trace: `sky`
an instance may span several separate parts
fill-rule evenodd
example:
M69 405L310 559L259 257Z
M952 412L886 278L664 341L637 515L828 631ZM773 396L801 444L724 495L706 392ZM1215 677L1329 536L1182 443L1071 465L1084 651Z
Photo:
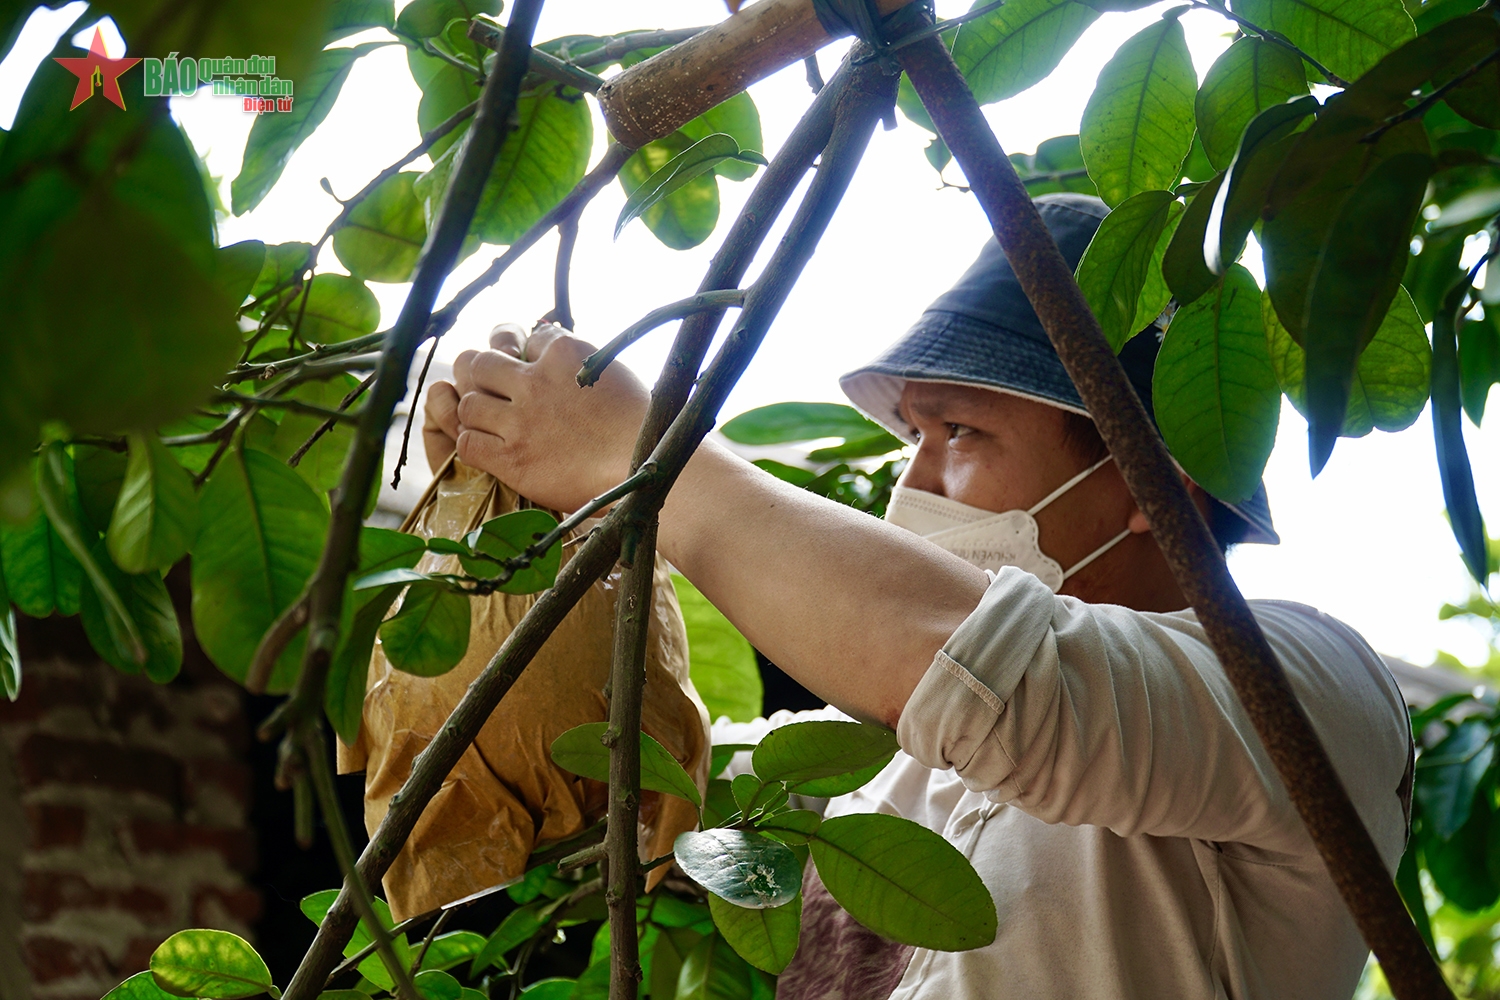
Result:
M1230 567L1245 596L1309 603L1355 626L1380 651L1426 664L1440 648L1473 663L1486 659L1485 636L1466 622L1438 622L1438 607L1465 599L1472 590L1445 518L1428 412L1405 432L1342 440L1319 478L1309 478L1305 421L1286 403L1265 478L1282 545L1242 546L1230 554ZM899 128L878 132L819 249L722 413L725 418L756 406L784 400L844 401L836 377L885 349L967 267L990 232L973 196L942 186L921 153L930 135L899 117ZM415 111L420 95L397 45L358 61L326 121L291 159L278 185L254 212L220 221L219 242L315 240L340 207L318 184L325 176L334 193L346 197L419 142ZM617 183L608 187L583 214L573 266L573 303L578 335L600 344L656 306L692 294L730 220L747 198L751 182L721 182L721 225L705 244L688 252L666 249L639 221L610 236L625 196ZM1048 78L1020 95L986 108L987 118L1007 152L1031 152L1046 138L1075 132L1099 70L1125 38L1154 21L1168 3L1136 11L1103 15ZM484 343L489 328L500 321L531 322L550 309L555 236L549 236L470 306L438 348L439 363ZM713 23L726 15L721 0L565 0L544 7L536 38ZM225 203L253 120L236 101L206 92L172 101L174 113L221 184ZM38 11L0 69L0 127L9 127L26 80L84 6L76 2L58 12ZM767 156L779 148L811 99L800 63L750 88L761 115ZM1481 430L1464 421L1481 504L1491 523L1500 527L1500 417ZM1229 43L1230 24L1218 15L1199 8L1181 17L1199 79ZM647 382L654 379L673 333L668 325L622 355ZM453 271L439 302L479 273L499 251L486 246ZM382 306L382 329L394 321L409 286L371 284ZM819 54L825 77L831 74L848 42L834 42ZM79 47L86 47L94 19L86 16L74 24ZM595 107L595 161L605 148L605 132ZM343 271L330 247L318 261L321 270ZM107 23L109 55L121 56L124 43ZM961 14L964 4L938 0L939 15ZM1260 275L1253 244L1244 263ZM350 45L379 37L379 32L343 40ZM415 474L402 487L419 490L423 477ZM963 183L956 165L948 167L947 180Z

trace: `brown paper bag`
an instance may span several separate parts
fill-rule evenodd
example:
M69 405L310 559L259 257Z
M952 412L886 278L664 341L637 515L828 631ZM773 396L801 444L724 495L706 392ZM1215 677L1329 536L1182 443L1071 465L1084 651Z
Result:
M609 678L618 570L592 586L526 668L436 794L383 880L387 898L396 921L522 876L533 849L578 835L605 815L607 786L560 770L550 759L550 745L559 734L578 725L608 719L603 690ZM390 798L408 778L412 763L538 596L497 594L472 598L469 650L456 668L436 678L416 677L390 668L377 639L370 664L360 737L354 747L339 746L339 772L366 770L365 821L372 835L385 815ZM690 680L686 633L665 562L658 557L646 661L642 727L681 762L702 790L706 788L711 748L707 711ZM518 495L490 476L450 459L402 529L424 537L460 538L492 517L517 509ZM642 861L668 853L677 835L697 825L692 804L674 796L644 792L640 812ZM427 552L416 568L430 572L461 572L456 557ZM579 541L577 533L564 541L564 566Z

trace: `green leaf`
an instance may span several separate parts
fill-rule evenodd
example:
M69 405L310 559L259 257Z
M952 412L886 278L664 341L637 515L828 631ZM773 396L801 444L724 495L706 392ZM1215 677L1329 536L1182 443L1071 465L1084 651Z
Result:
M338 895L339 890L331 889L309 894L300 901L300 909L313 922L320 925ZM372 953L359 963L358 970L371 984L385 990L391 990L394 984L379 955ZM344 949L344 957L351 957L369 946L373 940L367 924L361 919ZM405 934L393 936L392 949L397 960L409 968L413 958ZM386 900L376 897L373 901L378 920L389 930L395 926Z
M168 1000L173 996L158 986L152 973L148 970L134 974L106 993L101 1000Z
M1128 198L1104 218L1078 265L1077 280L1108 341L1116 353L1142 328L1134 325L1153 257L1175 201L1168 191L1146 191Z
M1254 493L1274 443L1280 408L1280 395L1261 318L1260 291L1253 277L1241 265L1231 265L1223 279L1206 295L1177 312L1162 343L1153 378L1153 396L1156 419L1170 451L1189 476L1212 495L1227 503L1242 501Z
M370 994L362 990L356 989L338 989L334 990L325 990L318 994L317 1000L371 1000Z
M36 491L38 499L54 531L82 568L85 582L92 585L101 603L109 609L109 625L115 645L134 667L145 665L147 653L140 629L101 563L95 554L97 536L84 522L73 474L72 458L60 442L51 442L43 447L37 461Z
M296 471L320 496L328 493L340 483L354 433L353 425L339 421L306 450L295 466ZM246 444L266 452L283 461L288 461L325 423L325 417L288 410L282 414L279 423L272 424L268 421L253 423L245 435ZM283 394L286 397L330 409L338 409L346 396L360 384L353 375L342 374L326 380L304 383Z
M447 933L433 939L422 959L421 970L447 970L475 957L481 952L486 943L485 937L472 931L465 930Z
M615 231L616 239L629 222L648 213L652 207L662 202L697 178L718 167L723 161L731 159L752 164L764 165L766 161L760 153L752 150L742 150L733 136L723 133L715 133L692 143L659 166L655 166L644 150L638 151L632 159L655 167L649 176L628 188L629 194L616 222ZM629 183L622 171L622 183ZM716 219L717 204L713 212Z
M900 942L938 950L956 951L985 946L995 939L997 921L994 900L967 859L943 837L911 821L883 814L846 815L824 821L811 841L812 858L829 893L855 919L877 933Z
M516 128L507 136L483 191L470 232L484 242L509 246L566 196L584 175L592 143L592 119L586 102L557 95L557 86L549 84L539 91L521 95L515 114ZM429 226L446 191L459 150L451 146L415 184L414 191L424 201Z
M379 302L363 281L351 276L333 273L316 274L311 282L305 308L298 302L294 302L278 324L289 327L301 316L300 336L307 342L318 344L336 343L375 332L380 320Z
M775 840L748 831L721 829L690 831L679 835L674 844L674 855L683 872L707 890L737 906L751 908L769 908L783 905L799 894L802 882L802 865L791 849Z
M884 430L864 437L851 438L839 445L810 450L807 457L809 461L816 463L835 461L852 461L858 459L882 456L905 447L905 442Z
M683 125L679 131L691 141L695 142L716 134L727 134L735 140L741 150L760 152L764 147L759 113L748 92L741 92L715 106L705 113ZM751 160L728 157L717 163L713 169L716 174L730 181L741 181L752 177L761 164Z
M1470 718L1459 723L1440 743L1423 753L1419 763L1414 792L1430 830L1440 840L1448 840L1469 820L1477 792L1495 757L1495 744L1487 722L1481 718Z
M453 19L469 20L479 14L498 15L504 6L501 0L415 0L404 7L396 21L396 33L419 39L440 35Z
M251 128L244 152L240 171L231 184L233 214L242 215L258 206L275 184L295 151L323 122L332 108L355 62L366 54L390 43L370 42L352 47L335 48L320 52L305 83L299 79L291 112L259 115Z
M468 647L470 628L470 599L466 594L452 592L439 583L419 582L409 587L396 614L380 624L378 631L384 654L393 668L418 676L433 677L446 673L461 661Z
M651 954L651 976L648 982L650 995L655 1000L673 1000L677 994L676 988L681 969L686 958L705 936L687 927L662 928Z
M225 455L200 494L201 525L192 560L192 615L197 637L210 659L230 677L242 682L254 652L269 625L299 596L318 562L328 524L328 508L300 476L272 456L250 448L233 448ZM291 642L274 668L267 691L286 692L297 674L305 639L301 635Z
M1084 160L1101 196L1111 207L1142 191L1171 189L1176 184L1193 139L1196 78L1182 28L1175 15L1165 18L1128 39L1104 67L1083 114L1080 137Z
M1211 66L1196 96L1195 109L1198 131L1205 153L1216 170L1227 169L1234 156L1245 128L1257 115L1294 97L1307 94L1308 84L1301 59L1285 47L1253 37L1243 37L1230 46Z
M753 750L754 746L749 744L728 743L730 744L714 744L712 748L710 774L710 778L719 777L729 764L734 755L740 752Z
M1416 840L1410 839L1399 865L1396 880L1397 887L1417 927L1429 949L1435 954L1437 950L1433 937L1430 919L1423 896L1418 869Z
M602 742L609 724L601 722L578 726L564 732L553 741L550 752L554 763L572 773L603 782L609 781L609 748ZM657 741L646 733L640 732L640 768L642 789L672 794L689 801L696 807L703 803L697 786L678 761Z
M773 975L779 974L787 967L796 951L801 927L802 898L800 893L790 901L778 907L750 909L732 904L713 894L708 895L708 902L716 928L740 956L753 966Z
M1012 153L1009 157L1032 197L1054 192L1072 192L1097 196L1097 189L1087 173L1081 149L1079 135L1064 135L1042 141L1033 154Z
M429 970L418 973L412 980L418 994L425 1000L460 1000L463 988L457 980L445 972L434 970Z
M1204 247L1207 228L1216 198L1225 176L1221 173L1205 182L1190 199L1164 254L1161 268L1164 282L1180 305L1192 303L1212 288L1217 279L1204 260Z
M0 578L0 690L10 702L17 701L21 689L22 675L22 665L18 645L15 610L10 605L8 597L4 592L4 581Z
M331 662L324 692L325 711L336 733L346 745L353 745L357 740L362 721L362 709L367 686L369 661L379 625L401 591L398 585L371 591L354 591L352 585L345 597L339 643ZM420 538L387 529L365 526L360 533L359 573L367 574L394 567L411 567L421 558L424 548Z
M54 613L64 617L79 614L82 568L63 542L39 504L33 503L30 514L20 524L9 524L0 519L0 559L11 599L21 612L31 617L44 618Z
M1469 287L1466 279L1461 279L1449 291L1440 305L1432 326L1432 364L1431 393L1435 442L1441 483L1450 524L1471 575L1482 587L1489 577L1487 537L1477 500L1470 463L1461 427L1461 391L1456 344L1456 320Z
M470 977L473 978L492 966L505 969L504 955L531 939L544 927L548 918L542 913L542 906L522 906L508 914L486 941L471 963Z
M107 529L125 476L127 461L126 454L106 448L74 444L73 449L75 478L82 510L89 527L102 535Z
M1279 185L1308 137L1334 113L1325 109L1318 122L1301 137L1281 169L1268 197L1267 216L1259 234L1268 290L1281 320L1296 341L1305 344L1303 330L1313 277L1317 270L1320 254L1353 189L1385 161L1406 153L1427 153L1428 143L1425 131L1417 122L1408 122L1391 129L1375 144L1355 144L1335 162L1321 165L1318 179L1281 207L1272 209Z
M1174 200L1168 207L1168 216L1147 267L1146 278L1139 297L1136 315L1131 325L1136 331L1141 331L1156 321L1167 307L1173 295L1165 280L1164 269L1165 255L1185 214L1183 203Z
M150 960L150 969L158 985L168 992L185 997L212 997L218 1000L232 1000L268 992L273 998L280 997L265 963L247 941L237 935L221 930L196 929L177 932L166 939L153 953Z
M676 1000L755 1000L752 982L756 974L720 934L714 933L700 940L683 962L676 985Z
M244 302L263 269L266 257L266 245L256 240L246 240L215 250L215 282L226 299L237 305Z
M773 837L791 846L801 846L807 844L822 822L821 816L813 810L797 809L784 811L763 817L756 822L756 830Z
M1306 96L1295 101L1274 106L1256 116L1247 126L1224 180L1217 190L1212 211L1206 225L1204 249L1206 266L1216 274L1223 274L1228 265L1237 260L1254 225L1259 219L1266 194L1289 147L1296 142L1291 132L1320 106L1314 97Z
M1072 0L1015 0L977 19L962 23L953 44L953 58L981 105L1001 101L1022 92L1049 75L1081 35L1099 16L1098 12Z
M1341 436L1360 438L1375 428L1390 432L1402 430L1414 422L1427 402L1431 369L1431 351L1424 328L1410 296L1400 291L1373 339L1361 354L1351 386L1350 399ZM1268 293L1262 293L1261 307L1272 363L1282 390L1300 412L1304 412L1305 354L1278 319Z
M819 474L812 470L788 465L784 463L769 459L757 459L752 464L776 477L797 487L804 488L819 478Z
M135 659L129 644L127 629L88 579L83 582L80 602L82 624L92 646L106 662L127 674L138 674L143 668L147 676L156 683L166 683L176 676L182 664L183 646L179 622L170 596L160 574L152 571L135 574L125 574L111 561L102 541L95 544L94 558L120 600L145 649L144 664Z
M724 424L720 431L730 440L740 444L763 445L789 443L831 437L850 439L866 437L884 430L879 425L867 419L851 406L833 403L783 402L755 408L737 416Z
M530 1000L569 1000L579 980L570 979L559 977L551 977L546 979L537 981L523 988L520 995L526 997ZM466 998L464 1000L479 1000L479 998Z
M415 194L414 182L421 175L416 172L403 171L387 179L352 210L346 223L333 236L333 251L354 277L371 281L386 282L408 282L428 234L422 203Z
M707 829L724 825L729 819L738 815L738 808L734 801L731 782L721 778L716 778L709 781L703 811L702 828Z
M330 42L367 29L379 27L392 28L395 22L394 5L393 0L334 0L331 6L330 18L324 40Z
M1446 899L1463 909L1475 912L1489 909L1500 897L1500 885L1490 873L1487 858L1495 824L1489 804L1485 803L1483 807L1475 810L1466 824L1447 842L1429 837L1423 847L1428 869L1438 889Z
M1232 9L1259 27L1282 33L1345 80L1353 80L1375 65L1381 57L1415 35L1415 27L1400 0L1233 0Z
M708 709L711 720L726 717L737 722L750 722L762 714L762 682L753 648L735 628L688 579L674 572L672 581L688 637L691 680Z
M293 0L272 0L256 6L224 5L208 0L189 0L166 10L150 0L115 0L100 6L115 18L124 39L152 38L152 50L163 53L176 50L195 55L248 55L252 53L275 53L278 76L301 83L309 65L322 44L330 18L331 3L326 0L304 3Z
M1458 358L1462 407L1476 427L1482 422L1490 387L1500 380L1500 331L1496 328L1494 312L1487 312L1483 320L1467 320L1460 329L1458 339Z
M899 748L894 733L882 727L842 721L796 722L773 730L757 745L752 757L755 774L765 781L785 780L794 792L802 791L801 785L814 780L834 777L871 768L878 770L888 764Z
M195 539L198 528L197 497L190 477L156 435L134 432L129 435L129 459L108 530L108 551L117 566L128 573L136 574L169 568L185 555Z
M1396 155L1376 168L1347 196L1326 239L1312 277L1303 327L1307 361L1306 373L1310 459L1314 476L1325 465L1343 423L1351 383L1360 352L1373 337L1398 290L1405 267L1412 229L1433 167L1433 160L1422 153Z
M395 585L404 585L414 583L440 582L438 578L414 569L399 567L359 576L352 581L352 588L356 593L374 590L380 590Z
M466 536L465 541L475 556L459 556L463 568L473 576L492 577L501 573L503 561L518 556L557 526L557 520L546 512L535 509L525 509L504 514L489 520ZM556 543L527 567L516 571L509 581L497 587L498 592L517 594L537 593L554 585L561 558L561 543Z

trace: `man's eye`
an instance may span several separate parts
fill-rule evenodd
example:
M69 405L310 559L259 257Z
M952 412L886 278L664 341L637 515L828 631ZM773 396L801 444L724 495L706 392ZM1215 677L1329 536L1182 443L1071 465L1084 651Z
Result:
M948 423L947 426L949 433L949 439L954 440L968 435L974 433L973 428L965 425L953 423Z

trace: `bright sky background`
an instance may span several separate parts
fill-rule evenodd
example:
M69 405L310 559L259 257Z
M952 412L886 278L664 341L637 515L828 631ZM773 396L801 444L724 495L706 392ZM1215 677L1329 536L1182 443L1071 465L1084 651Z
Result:
M1324 473L1314 482L1308 475L1305 422L1285 404L1277 444L1265 476L1282 545L1242 546L1229 561L1246 596L1304 601L1353 624L1380 650L1425 664L1441 647L1472 663L1485 659L1483 636L1466 623L1438 623L1435 612L1444 601L1461 601L1471 589L1446 523L1427 413L1407 432L1341 441ZM884 349L969 264L989 232L973 197L943 189L921 153L929 135L903 120L893 132L877 131L864 163L816 255L725 409L725 416L782 399L843 401L836 377ZM360 60L326 122L292 158L277 187L252 214L221 221L220 242L316 240L339 206L318 187L325 175L336 193L347 197L419 141L415 110L420 96L398 45ZM721 226L705 245L688 252L668 251L638 222L613 242L609 234L625 197L616 183L605 190L584 214L573 269L573 303L579 334L600 343L659 304L691 294L751 183L721 182ZM1121 42L1159 16L1165 4L1101 17L1047 80L986 112L1005 150L1026 153L1051 136L1076 132L1099 69ZM489 327L502 320L532 321L550 308L554 237L548 237L471 306L439 348L440 361L483 343ZM537 38L710 23L725 16L721 0L565 0L545 8ZM214 98L206 89L191 99L174 98L174 111L221 182L225 203L252 121L231 98ZM0 70L0 125L8 128L25 82L82 5L76 2L59 12L39 11ZM751 88L761 113L768 156L777 150L811 99L799 64ZM1484 432L1465 423L1481 501L1492 525L1500 524L1500 433L1496 416ZM1181 18L1200 78L1227 44L1230 25L1216 14L1192 9ZM673 329L668 326L625 354L627 362L650 382L664 356ZM448 283L448 295L483 269L497 252L488 246L459 266ZM382 305L384 327L395 319L408 285L372 285ZM825 76L831 75L847 43L835 43L820 54ZM329 247L318 262L322 270L343 270ZM605 133L596 111L595 160L604 149ZM940 15L962 13L963 3L939 0ZM112 57L122 51L113 29L106 31Z

